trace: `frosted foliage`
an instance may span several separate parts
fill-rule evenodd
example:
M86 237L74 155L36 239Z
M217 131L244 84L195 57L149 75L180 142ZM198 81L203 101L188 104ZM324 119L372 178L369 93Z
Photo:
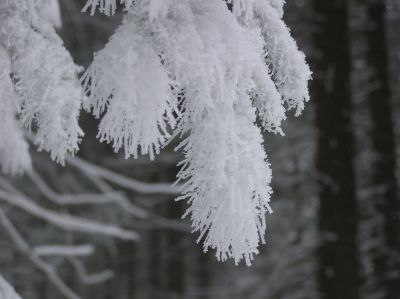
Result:
M172 82L148 39L136 31L132 23L125 21L121 27L104 49L96 55L94 61L83 77L83 82L87 92L90 96L84 105L87 110L93 110L95 117L100 117L102 113L106 111L99 128L99 137L101 141L112 142L115 152L124 147L126 159L131 155L137 158L139 146L142 154L149 154L152 159L169 137L168 130L176 125L173 113L178 111L176 98L172 93L171 86ZM118 56L113 54L118 52Z
M307 84L310 77L309 69L282 19L284 1L233 0L233 14L223 1L207 0L167 0L140 0L132 6L126 5L128 12L122 25L103 50L96 54L93 62L82 79L88 98L84 106L97 117L102 117L98 137L103 141L112 142L116 151L123 147L127 156L137 156L138 150L153 157L165 143L175 136L184 138L176 150L183 150L186 158L180 164L181 168L177 181L182 183L182 194L177 200L186 200L190 205L185 215L191 218L194 231L199 232L199 241L203 242L204 250L215 249L217 258L222 261L232 258L237 265L243 259L249 266L260 244L265 242L266 214L272 211L269 205L271 191L270 184L272 176L264 149L261 131L255 124L257 113L263 127L269 131L282 134L281 123L285 118L285 108L295 108L300 113L308 96ZM89 1L84 9L93 12L97 9L106 14L112 14L115 10L115 1Z
M215 249L218 260L233 259L237 265L243 259L249 266L261 243L265 243L266 214L270 213L271 172L264 149L261 129L256 124L257 117L262 127L269 132L284 134L281 127L287 109L294 108L299 115L309 97L307 88L310 72L303 56L282 20L284 0L231 0L233 13L223 0L89 0L83 8L93 14L97 11L113 16L119 3L126 11L123 23L104 48L95 55L92 64L78 82L77 75L80 70L74 63L53 28L57 23L57 17L50 17L57 7L45 12L53 0L0 1L1 78L0 101L3 108L0 113L0 162L4 171L17 173L29 167L30 163L26 145L18 125L32 127L38 147L49 152L54 160L63 163L66 153L75 153L83 133L77 122L81 105L100 119L98 139L113 145L115 151L124 150L126 157L148 154L152 160L173 137L182 139L177 149L183 151L185 156L178 177L183 194L177 200L185 200L190 204L185 216L192 218L193 231L198 232L205 251ZM14 153L23 159L17 160Z
M60 7L59 0L42 0L42 2L40 8L40 12L41 16L56 28L58 29L61 28L62 24L62 20Z
M235 103L219 102L214 109L198 122L192 131L190 137L185 140L182 146L186 155L179 178L186 181L183 188L183 195L178 199L187 199L191 205L185 214L191 215L192 224L195 231L200 231L199 241L204 237L204 249L211 248L216 249L217 259L224 261L231 256L237 264L243 257L249 266L254 254L258 253L258 246L260 242L264 242L265 220L265 213L271 211L269 206L271 173L262 145L262 137L259 129L254 124L254 110L243 102Z
M265 9L259 9L258 12L262 30L266 40L270 41L266 45L266 59L272 70L277 87L284 100L288 105L289 109L294 108L298 117L304 108L304 104L309 100L308 81L311 76L311 72L305 61L305 55L299 51L296 43L291 37L288 28L280 18L279 14L273 8L267 4L261 6Z
M83 11L87 11L90 7L90 13L93 15L97 9L104 14L109 16L114 14L117 8L118 0L88 0L83 10ZM118 2L126 7L124 8L129 8L133 6L134 0L121 0Z
M283 8L285 1L281 0L271 0L267 1L261 0L232 0L234 11L243 25L247 27L255 27L260 28L263 36L266 41L265 46L266 51L265 56L267 64L271 67L273 78L280 94L289 109L295 109L298 117L304 108L305 104L309 99L308 82L311 77L311 72L305 60L305 56L298 48L297 44L291 36L288 28L282 19L283 15Z
M16 119L16 113L19 107L17 99L10 76L11 72L11 63L10 58L6 50L2 47L0 47L0 128L0 164L3 172L13 174L20 174L25 170L30 168L31 162L28 150L28 146L23 136Z
M44 150L50 152L52 159L63 164L66 152L75 153L78 149L78 144L83 133L78 124L78 119L83 92L78 80L77 75L80 70L73 62L62 42L54 30L52 24L40 15L41 1L33 2L20 0L15 2L11 1L0 4L0 40L11 58L11 72L15 81L14 88L17 94L16 98L19 105L19 113L20 123L26 127L36 129L35 142L40 150Z
M4 280L2 276L0 274L0 298L3 299L21 299L21 297L17 294L12 286L5 280Z
M88 0L82 11L89 11L93 15L97 10L104 14L108 16L114 15L117 8L118 0ZM168 6L169 8L171 0L146 0L148 8L148 12L151 19L164 14L168 11ZM119 3L124 6L127 11L134 6L134 0L120 0Z
M227 0L228 3L233 4L233 12L236 14L240 16L245 16L247 20L248 19L253 19L256 15L259 10L258 6L261 2L263 6L266 3L272 6L276 11L280 17L281 18L283 17L285 0Z
M284 12L284 8L285 0L270 0L271 5L275 8L281 18L283 17Z

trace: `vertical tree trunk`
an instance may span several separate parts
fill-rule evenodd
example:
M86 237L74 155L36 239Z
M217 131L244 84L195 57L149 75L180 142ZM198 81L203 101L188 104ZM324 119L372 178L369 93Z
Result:
M355 179L353 163L352 109L350 84L351 78L351 70L349 36L347 9L348 0L333 0L327 1L315 0L314 5L318 18L322 21L315 37L315 41L319 54L314 65L315 76L314 81L314 101L316 108L316 125L319 131L316 165L319 177L319 195L320 199L319 216L319 229L323 241L318 251L319 267L318 271L319 283L319 290L323 299L336 299L340 298L353 299L359 298L358 291L358 255L356 242L357 228L357 202L355 192Z
M184 274L185 276L184 262L183 237L181 233L174 231L169 231L167 236L168 240L168 273L166 273L168 282L167 291L174 296L176 296L172 298L178 298L183 296L184 290L185 281ZM180 219L183 212L182 206L182 202L175 203L173 202L168 202L168 208L169 218L176 219Z
M383 236L382 243L373 252L373 257L376 277L378 281L378 286L384 289L386 299L400 299L400 268L395 256L400 256L400 201L398 196L395 170L396 160L394 128L392 113L391 97L388 64L388 55L385 18L386 9L384 0L369 1L363 0L367 4L368 20L366 35L368 44L367 61L371 69L368 85L372 87L368 95L368 102L372 123L371 137L374 154L372 180L372 185L377 188L378 192L374 194L374 202L376 211L383 220L380 227L375 230L378 236Z
M167 280L167 291L173 296L170 298L180 298L184 297L185 285L185 268L184 261L185 257L184 246L184 236L179 232L171 230L169 231L167 237L168 251ZM172 200L167 203L168 218L180 220L184 212L184 202L175 202ZM166 181L173 181L176 177L177 169L175 165L172 165L166 172Z

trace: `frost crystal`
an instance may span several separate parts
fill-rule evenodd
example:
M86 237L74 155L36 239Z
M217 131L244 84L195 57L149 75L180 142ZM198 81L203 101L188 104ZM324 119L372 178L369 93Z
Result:
M19 109L18 103L10 75L11 73L11 60L6 50L2 47L0 47L0 128L0 163L3 173L19 174L31 167L31 162L28 150L28 145L23 136L16 119L16 114Z
M36 131L35 142L40 150L44 150L50 152L52 159L63 164L66 152L75 153L78 149L78 144L83 133L78 124L78 119L83 92L77 77L80 68L75 65L49 20L42 17L40 9L49 2L16 0L0 2L0 38L1 44L10 59L10 68L3 76L6 82L12 75L16 95L7 99L19 108L19 118L22 125ZM24 152L23 147L15 149Z
M183 139L177 149L182 150L185 155L177 180L183 184L182 193L178 200L186 199L190 206L185 215L191 218L193 230L200 232L199 241L203 241L204 250L215 249L217 258L223 261L232 257L237 264L243 258L248 266L264 240L266 224L265 215L272 210L269 205L271 190L269 185L272 177L265 153L261 131L255 124L257 114L264 128L269 131L282 134L281 123L285 118L285 108L296 108L299 115L309 97L307 86L310 75L309 69L282 19L284 0L232 0L233 14L223 1L207 0L139 0L133 4L123 0L128 11L123 23L106 47L96 55L83 80L89 98L84 106L98 117L103 116L100 126L99 137L102 141L112 142L116 151L124 147L126 156L136 156L140 147L142 153L150 153L151 159L171 137L179 136ZM115 12L115 1L92 1L84 7L93 13L97 8L106 15Z

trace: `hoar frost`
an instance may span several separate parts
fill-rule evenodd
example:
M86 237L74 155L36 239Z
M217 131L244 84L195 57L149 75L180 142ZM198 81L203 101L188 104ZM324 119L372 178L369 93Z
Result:
M66 154L76 152L83 133L77 124L81 106L100 120L98 138L104 142L111 143L115 151L124 150L126 158L148 153L152 160L173 137L182 139L176 150L183 150L185 156L176 180L182 185L182 194L177 200L187 200L189 207L185 215L191 218L193 231L198 232L205 251L215 249L218 260L234 259L236 264L243 260L249 266L261 243L265 243L266 214L270 213L271 172L263 145L262 130L282 134L281 124L287 110L294 109L298 116L309 99L308 82L311 74L303 54L298 48L282 18L284 1L280 0L133 0L89 0L84 8L93 14L97 10L107 15L114 15L118 3L122 4L126 12L123 22L104 49L95 54L92 64L78 81L79 68L75 65L53 28L59 25L58 5L52 6L55 14L46 17L42 15L50 0L33 1L18 0L1 2L0 7L0 102L2 106L0 114L1 128L11 133L0 134L0 163L4 172L18 173L30 166L28 147L18 126L34 127L35 141L39 148L50 152L53 159L62 163ZM10 151L18 151L20 159L14 159ZM257 117L262 127L256 125Z
M36 127L35 143L39 149L50 152L52 159L63 164L66 153L77 153L79 143L83 133L78 124L78 119L83 93L77 77L80 70L73 62L71 57L53 28L53 24L41 15L41 1L32 1L17 0L13 1L0 1L0 36L1 46L7 53L0 60L9 59L9 70L6 69L7 74L3 74L4 82L8 81L11 75L14 80L13 97L15 98L14 103L18 108L20 124L30 129L32 125ZM18 168L25 169L29 167L28 163L22 163ZM19 172L16 167L12 172ZM12 134L11 130L7 136Z
M257 114L265 130L282 134L281 123L285 118L285 110L294 108L299 115L309 98L307 85L311 75L303 54L298 49L282 19L284 1L245 0L229 1L233 8L232 13L224 1L208 0L141 0L133 4L129 1L122 1L127 11L124 22L105 48L95 55L94 60L82 79L89 98L84 107L93 112L96 117L101 117L99 139L112 143L116 151L124 146L126 156L137 156L138 152L154 154L173 137L177 136L183 139L176 150L183 150L185 155L177 181L182 183L182 194L177 200L187 200L190 206L185 215L191 217L193 230L199 232L198 242L203 241L204 250L215 249L217 258L223 261L232 257L237 264L243 258L248 266L264 240L266 224L265 217L269 211L271 172L263 146L262 132L255 123ZM108 15L115 11L116 1L102 0L88 2L86 9L94 13L96 8Z

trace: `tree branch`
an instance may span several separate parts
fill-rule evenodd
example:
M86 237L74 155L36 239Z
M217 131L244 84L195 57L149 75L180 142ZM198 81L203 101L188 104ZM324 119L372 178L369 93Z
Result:
M16 228L0 207L0 222L1 224L20 251L26 255L37 268L45 274L48 279L66 298L71 299L81 299L78 295L69 288L58 275L55 270L54 267L48 264L32 252L31 249L19 233Z
M139 237L137 233L133 231L123 229L114 225L104 224L78 217L55 212L46 209L36 204L32 201L20 195L16 195L0 190L0 199L9 204L18 207L23 210L52 224L60 228L84 233L99 234L113 237L126 240L137 240Z

